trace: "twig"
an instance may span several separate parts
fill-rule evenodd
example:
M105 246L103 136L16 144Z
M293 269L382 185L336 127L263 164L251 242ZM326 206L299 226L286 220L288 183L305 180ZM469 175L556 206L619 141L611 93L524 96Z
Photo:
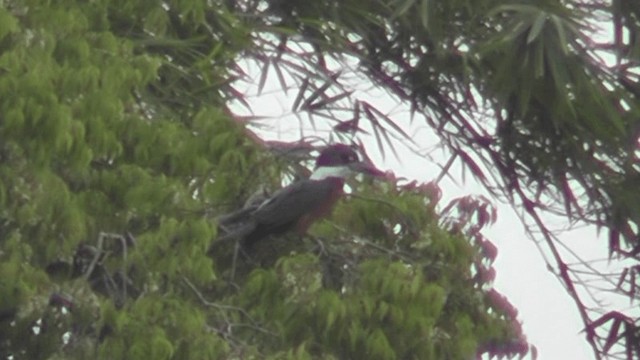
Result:
M203 305L214 308L221 312L227 323L228 327L241 327L239 326L249 327L255 330L269 335L276 336L278 335L260 326L258 322L245 310L241 308L235 306L219 304L211 301L207 300L204 296L188 278L184 276L181 277L183 281L196 295ZM226 311L235 311L239 313L245 317L250 321L251 325L245 324L234 324L229 321Z
M103 253L103 249L102 251L104 237L106 236L106 233L100 233L97 242L96 252L89 266L85 272L84 276L86 280L90 280L89 279L95 268Z

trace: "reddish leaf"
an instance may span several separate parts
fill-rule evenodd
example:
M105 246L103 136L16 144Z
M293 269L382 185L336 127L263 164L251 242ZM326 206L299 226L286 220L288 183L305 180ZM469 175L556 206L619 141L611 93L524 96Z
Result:
M640 265L639 265L632 267L629 284L630 282L629 296L633 299L636 295L638 293L637 289L637 285L636 278L638 273L640 273Z
M456 153L458 154L469 167L476 177L480 179L482 182L486 182L486 177L481 169L473 159L465 152L459 149Z
M297 111L301 102L304 97L304 93L305 93L307 88L309 85L309 78L304 78L302 84L301 84L297 95L292 105L292 111Z
M272 62L272 64L278 78L281 88L284 92L286 94L288 94L288 86L281 68L280 64L276 62Z
M429 198L433 201L434 206L439 202L442 197L442 191L440 187L436 183L432 181L421 186L420 188L423 192L427 193Z
M628 273L629 273L629 268L624 268L619 277L618 281L616 285L616 289L620 290L624 292L624 290L622 287L626 278Z
M538 356L537 346L531 345L531 348L530 346L532 360L537 360Z
M316 110L324 107L330 104L338 101L346 97L348 97L354 92L350 91L349 91L324 99L308 105L308 110Z
M309 110L311 106L320 96L325 95L325 93L333 83L333 82L326 81L320 88L319 88L314 91L303 103L300 108L303 110Z
M360 128L358 126L358 122L357 118L352 120L346 121L339 121L338 124L333 127L333 130L337 132L344 133L350 133L352 134L358 132L365 132Z
M611 259L612 256L614 252L618 252L620 248L620 232L614 229L610 229L609 232L609 258Z
M269 59L264 59L264 64L262 68L258 86L258 94L259 96L262 92L266 83L266 81L268 76L270 61Z
M497 247L490 241L486 240L480 244L482 251L483 255L487 258L492 262L494 261L497 256L498 252L498 251Z
M239 101L246 109L252 112L252 109L250 105L246 99L244 93L241 92L236 89L232 86L230 86L227 88L231 95L230 99Z

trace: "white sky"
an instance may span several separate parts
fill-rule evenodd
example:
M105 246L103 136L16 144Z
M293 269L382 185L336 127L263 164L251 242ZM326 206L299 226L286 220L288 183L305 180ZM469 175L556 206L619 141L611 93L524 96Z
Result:
M527 237L521 222L510 206L493 201L498 208L498 222L482 232L498 247L498 256L494 264L497 274L494 285L518 310L525 334L530 343L537 347L539 359L593 359L593 354L581 331L583 327L576 307L558 279L547 267L542 254L533 240ZM249 113L238 103L231 104L231 109L239 115L269 116L262 124L269 127L259 129L259 134L268 140L297 141L300 137L300 118L291 113L292 104L298 91L294 90L287 95L280 90L280 85L272 70L261 96L256 95L260 74L260 68L248 63L244 68L249 76L248 82L234 84L243 94L250 94L249 99L254 114ZM378 153L374 138L367 144L367 151L379 168L393 170L396 175L427 182L435 179L441 171L437 164L444 165L450 156L438 147L438 139L427 125L417 117L412 126L415 143L420 144L420 153L428 155L421 157L400 145L396 146L402 162L392 156L389 150L385 159ZM389 95L358 79L360 83L354 86L353 98L368 101L400 124L409 124L409 109ZM594 228L582 228L562 233L560 239L585 259L601 259L607 256L606 240L598 237ZM445 176L439 184L443 191L442 208L450 199L470 194L481 194L491 198L479 183L474 180L468 170L463 183L459 160L449 171L454 180ZM328 126L322 126L323 120L319 120L315 132L309 123L303 126L306 135L314 134L328 140ZM616 303L620 309L628 304L610 297L604 300ZM562 220L547 218L546 220L565 228ZM572 262L576 261L563 251L565 261ZM604 261L599 263L600 269L606 269L608 264ZM293 85L292 79L287 78L288 84ZM585 293L583 301L589 302Z

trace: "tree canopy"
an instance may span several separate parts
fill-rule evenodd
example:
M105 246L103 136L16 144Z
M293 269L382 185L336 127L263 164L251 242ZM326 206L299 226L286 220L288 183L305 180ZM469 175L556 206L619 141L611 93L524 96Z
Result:
M225 105L241 95L231 87L241 70L235 66L237 60L257 46L252 35L263 23L229 4L199 1L164 2L124 1L67 2L7 1L0 10L0 158L0 260L0 356L5 359L60 358L194 359L249 358L373 358L467 358L482 354L501 355L523 354L530 350L510 303L490 286L491 264L496 253L477 227L488 221L445 226L436 212L437 192L432 187L358 181L349 184L355 193L375 192L375 198L353 197L338 207L334 221L319 223L308 237L284 237L267 241L232 264L233 247L223 245L206 255L217 234L217 217L240 206L256 190L272 191L303 169L307 160L271 153L247 135L244 125L230 114ZM486 206L470 210L488 214Z
M102 358L354 358L366 353L368 358L465 359L481 354L520 355L530 350L516 320L517 312L491 286L494 249L481 230L494 216L485 201L466 197L439 211L436 185L359 182L349 184L355 194L341 204L332 220L317 224L305 239L287 236L269 241L232 264L232 246L221 246L210 257L205 253L217 235L216 217L241 206L254 191L271 191L304 172L306 145L265 144L247 135L245 119L234 117L226 106L232 101L247 103L233 84L244 76L240 61L251 58L263 65L262 86L272 68L284 88L296 88L293 110L333 123L334 136L358 142L360 123L370 122L382 147L393 147L390 135L410 140L403 127L370 104L351 97L334 65L354 60L371 81L411 105L418 117L436 130L445 145L495 194L505 196L540 228L549 248L555 249L555 240L539 214L550 211L604 228L609 234L610 255L638 261L640 208L638 149L638 38L640 4L618 0L609 4L596 1L417 0L273 1L6 1L0 10L0 348L3 358L83 358L97 354ZM555 250L554 266L580 310L596 356L620 354L629 359L640 355L637 319L613 311L597 318L583 306L569 266ZM616 290L637 299L638 264L619 273ZM595 27L610 23L614 37L599 41ZM605 51L613 56L609 64L600 58ZM369 191L376 197L356 196Z

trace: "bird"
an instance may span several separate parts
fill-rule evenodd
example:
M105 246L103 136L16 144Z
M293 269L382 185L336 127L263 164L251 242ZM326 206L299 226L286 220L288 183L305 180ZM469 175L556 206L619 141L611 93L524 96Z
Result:
M234 221L239 217L245 217L240 226L234 226L233 230L217 239L214 244L230 239L238 239L244 248L249 248L256 243L266 238L291 232L303 235L314 222L330 215L337 202L344 195L343 188L347 177L355 173L362 173L378 177L382 177L386 174L368 162L359 160L358 154L353 147L343 144L335 144L325 147L316 159L314 170L309 178L297 181L279 190L258 205L250 206L235 212Z

